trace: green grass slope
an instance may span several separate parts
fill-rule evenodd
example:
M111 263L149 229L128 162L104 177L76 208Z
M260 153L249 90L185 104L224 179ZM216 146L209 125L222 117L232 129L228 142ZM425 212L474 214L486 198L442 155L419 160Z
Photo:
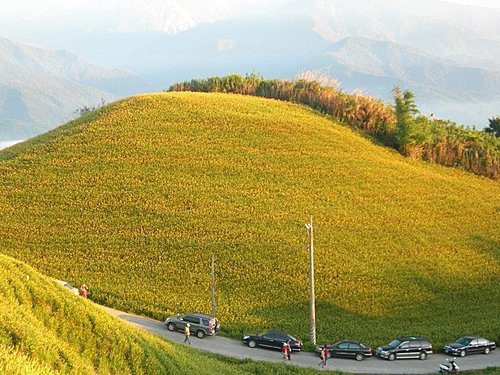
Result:
M301 369L283 364L267 364L227 359L217 356L203 354L184 346L171 344L129 326L125 323L109 315L91 302L73 294L53 280L42 275L29 266L4 255L0 256L0 374L44 374L219 374L249 374L264 373L287 374L314 374L320 372L310 369Z
M318 340L322 342L347 337L359 338L376 347L401 334L427 335L436 347L463 334L479 334L498 340L500 288L500 184L451 169L406 160L392 151L380 147L304 107L266 99L218 94L165 93L129 98L23 144L19 144L0 153L0 251L32 264L48 275L76 283L88 283L93 300L162 319L169 314L190 311L210 312L210 257L216 255L216 286L218 314L226 334L237 336L245 332L274 328L286 329L306 340L308 336L308 268L307 233L303 224L314 216Z

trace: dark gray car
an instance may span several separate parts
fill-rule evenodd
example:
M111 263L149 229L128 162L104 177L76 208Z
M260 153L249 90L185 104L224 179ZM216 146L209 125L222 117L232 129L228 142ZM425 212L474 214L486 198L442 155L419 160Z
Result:
M428 339L423 337L401 337L394 340L390 343L384 346L377 348L376 353L378 357L390 360L399 359L417 358L421 360L425 360L429 354L433 354L433 349Z
M207 336L212 336L218 333L220 329L220 326L217 319L214 317L207 315L195 313L190 314L182 315L170 317L165 320L165 325L169 331L183 331L185 327L189 322L190 326L190 330L191 334L196 336L201 339Z
M450 355L463 357L468 354L479 353L489 354L491 350L496 350L496 343L487 339L480 337L472 336L460 337L456 342L448 344L444 348L444 352Z

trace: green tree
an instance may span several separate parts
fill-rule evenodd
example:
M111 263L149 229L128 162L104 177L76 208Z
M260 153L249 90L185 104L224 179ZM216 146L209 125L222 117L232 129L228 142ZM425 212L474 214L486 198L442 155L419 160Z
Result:
M498 116L489 119L489 127L485 128L485 132L495 135L496 137L500 137L500 115L496 115Z
M106 105L104 98L101 98L101 102L99 104L92 106L83 106L76 109L73 113L78 116L82 116L86 114L94 111Z
M393 91L395 103L396 125L396 139L399 150L404 154L408 156L418 156L421 146L427 142L430 138L430 122L426 117L421 115L414 101L414 94L409 90L402 91L399 87L395 87Z

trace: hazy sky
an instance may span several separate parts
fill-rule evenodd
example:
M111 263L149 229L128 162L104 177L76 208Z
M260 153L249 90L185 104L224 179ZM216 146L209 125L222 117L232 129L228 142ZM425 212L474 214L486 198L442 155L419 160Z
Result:
M281 14L275 11L283 6L295 4L294 9L312 5L318 1L319 7L328 6L329 1L349 4L349 0L177 0L0 0L0 37L8 38L49 48L68 48L68 45L55 44L50 41L57 34L62 39L74 32L91 32L114 31L126 32L149 31L161 31L171 35L185 31L199 24L215 22L241 15L258 14ZM500 0L363 0L368 5L379 4L378 6L389 9L396 4L410 3L413 9L421 8L433 12L430 2L442 2L489 7L500 9ZM218 50L227 50L231 45L230 40L219 42Z
M145 11L149 11L149 16L158 14L160 18L169 15L168 23L182 22L182 16L186 16L186 9L193 23L198 23L218 20L241 14L247 14L253 12L270 12L283 4L296 2L302 0L0 0L0 36L9 37L10 31L35 29L42 23L55 27L56 23L60 25L66 23L73 26L84 18L82 14L99 17L102 23L106 24L104 17L115 15L117 8L121 13L128 11L128 23L141 23L140 17ZM411 4L416 5L420 3L428 7L428 1L439 1L488 7L500 9L500 0L413 0ZM387 7L402 0L386 0ZM373 0L364 0L368 3Z
M28 12L34 14L57 12L63 10L67 10L80 7L85 4L92 3L93 0L20 0L13 1L11 0L0 0L0 17L3 15L22 12ZM259 6L268 6L274 3L278 4L293 0L230 0L226 2L233 8ZM434 1L445 1L455 3L466 4L489 7L500 8L500 0L431 0ZM185 0L183 2L197 4L196 3L204 4L209 3L224 3L224 1L210 0ZM117 0L100 0L99 4L116 3ZM126 4L135 0L120 0L120 4ZM156 3L169 3L169 0L157 0ZM421 0L414 0L414 3L418 3Z
M447 0L447 1L455 3L467 4L481 6L487 7L500 8L500 0Z

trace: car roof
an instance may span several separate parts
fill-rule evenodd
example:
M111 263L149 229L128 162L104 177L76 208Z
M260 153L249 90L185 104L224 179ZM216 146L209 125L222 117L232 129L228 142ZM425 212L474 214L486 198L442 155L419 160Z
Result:
M405 337L398 337L397 340L402 341L420 340L423 340L428 341L428 339L424 337L414 336L409 336Z
M191 316L200 317L202 318L213 319L214 317L204 314L198 313L191 313L187 314L180 315L182 316L189 316L187 315Z
M281 334L288 335L288 333L282 331L276 330L272 330L267 333L277 333Z
M347 343L353 343L360 344L362 343L358 340L352 339L344 339L334 342L334 344Z
M282 335L287 336L294 339L295 340L297 340L294 336L286 332L281 331L277 330L272 330L268 332L261 335L272 334L278 334Z

